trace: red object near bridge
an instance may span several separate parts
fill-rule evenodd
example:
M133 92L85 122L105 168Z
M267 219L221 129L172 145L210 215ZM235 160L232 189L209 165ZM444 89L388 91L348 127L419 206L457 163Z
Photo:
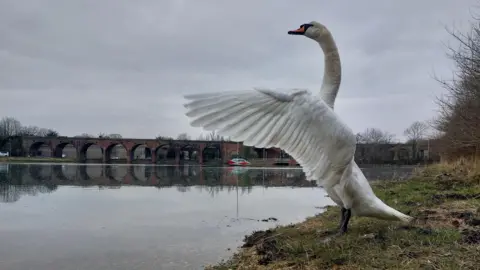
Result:
M251 163L246 160L242 158L234 158L227 161L227 163L228 165L233 166L244 166L251 165L249 164Z

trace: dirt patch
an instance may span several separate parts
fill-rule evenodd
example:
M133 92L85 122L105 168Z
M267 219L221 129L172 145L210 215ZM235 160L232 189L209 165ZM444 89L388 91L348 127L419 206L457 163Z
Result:
M435 230L432 228L424 227L420 227L409 225L402 225L404 226L399 226L398 229L403 230L414 231L418 234L425 235L431 235L435 234Z
M480 226L480 218L472 211L450 211L446 209L442 208L432 209L420 210L420 211L416 218L417 224L418 224L424 227L426 226L436 228L449 228L468 229L472 229L475 227Z
M403 251L405 252L400 253L400 257L402 257L410 259L414 259L419 257L422 255L418 252L408 251Z
M283 258L282 257L280 250L278 247L278 243L275 237L276 237L272 230L267 230L265 231L256 231L252 234L248 236L245 236L244 240L244 244L242 248L254 247L256 252L259 256L258 265L267 265L273 261Z
M432 179L435 183L436 188L439 190L451 190L456 188L480 184L480 175L475 173L472 176L472 168L468 169L464 168L465 169L451 169L450 167L449 172L433 173L435 174L431 175L432 172L428 172L428 170L424 170L424 177L432 177Z
M450 216L454 218L461 219L468 225L471 226L480 226L480 219L476 217L474 213L470 211L466 211L460 212L452 211L454 212L450 212Z
M445 201L446 200L460 200L479 199L480 197L480 193L472 194L449 193L448 193L444 193L446 194L436 194L432 195L432 200L436 203L441 203Z
M245 235L244 239L244 243L242 246L242 248L247 248L255 246L255 245L261 241L262 241L267 237L271 236L273 234L271 230L267 230L265 231L255 231L250 235Z
M422 203L411 201L407 201L403 203L404 205L409 206L420 206L421 204Z
M478 230L464 229L462 232L462 242L468 244L480 244L480 231Z

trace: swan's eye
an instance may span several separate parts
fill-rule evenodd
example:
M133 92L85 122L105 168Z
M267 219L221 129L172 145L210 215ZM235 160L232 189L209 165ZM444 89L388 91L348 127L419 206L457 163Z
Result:
M303 27L305 31L310 27L314 25L311 24L304 24L300 27Z

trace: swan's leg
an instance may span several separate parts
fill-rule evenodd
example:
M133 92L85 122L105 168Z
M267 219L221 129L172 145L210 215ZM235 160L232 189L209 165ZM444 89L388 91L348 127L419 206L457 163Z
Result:
M342 208L342 210L343 216L342 214L343 219L341 225L339 234L343 234L347 232L348 226L349 221L351 217L351 209L345 209L345 212Z
M345 213L347 209L343 207L341 209L341 218L339 226L339 229L341 229L343 224L345 220Z
M325 243L327 243L331 241L335 236L339 236L344 234L347 232L348 224L349 221L351 216L351 210L342 207L341 210L341 218L339 231L333 236L325 238L322 242Z

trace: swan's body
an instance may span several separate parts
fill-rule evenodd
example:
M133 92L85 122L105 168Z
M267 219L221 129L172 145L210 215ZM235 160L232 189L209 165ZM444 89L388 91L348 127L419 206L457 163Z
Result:
M210 93L184 96L191 101L184 106L188 109L187 116L194 118L191 126L202 127L206 130L216 130L236 141L243 141L244 145L262 148L278 147L282 149L294 158L302 167L308 180L314 180L327 191L332 200L342 208L341 232L346 232L350 215L365 216L409 222L412 218L386 205L375 195L363 173L355 162L356 138L351 129L342 122L333 109L335 100L341 82L341 69L338 51L332 36L325 26L315 22L303 25L297 30L288 32L291 34L304 35L318 41L325 55L325 71L320 96L313 96L308 91L294 89L288 94L265 89L244 90L229 92Z

